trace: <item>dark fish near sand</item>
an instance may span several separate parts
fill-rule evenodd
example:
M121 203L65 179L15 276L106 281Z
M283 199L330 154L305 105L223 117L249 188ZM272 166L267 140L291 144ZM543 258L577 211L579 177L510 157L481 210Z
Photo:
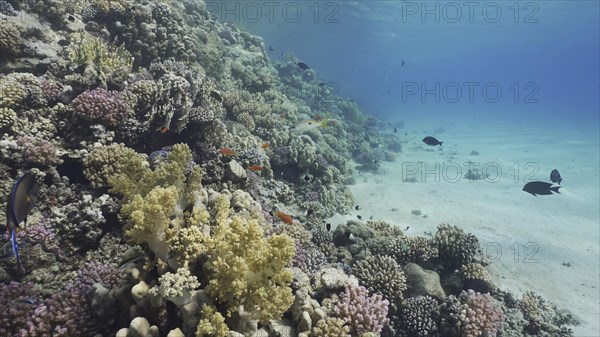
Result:
M559 190L560 186L552 187L552 184L550 183L539 181L535 181L527 183L522 190L535 196L540 195L551 195L555 192L560 194Z
M16 240L16 232L21 222L26 221L28 215L34 207L35 201L39 192L39 186L35 180L35 176L30 173L26 173L17 180L14 185L9 196L6 209L7 225L7 230L9 231L13 252L15 256L17 264L20 270L24 271L18 252L18 244Z
M561 176L558 170L557 169L553 169L555 170L552 170L550 176L550 180L554 183L560 184L562 180Z
M299 67L303 70L307 70L311 68L306 64L303 62L298 62L297 65Z
M438 145L442 146L442 143L444 143L437 140L437 139L431 136L426 136L422 141L426 144L432 146Z

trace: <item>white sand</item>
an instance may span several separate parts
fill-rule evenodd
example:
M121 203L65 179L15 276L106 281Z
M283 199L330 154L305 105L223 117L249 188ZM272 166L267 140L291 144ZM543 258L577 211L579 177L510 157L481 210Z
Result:
M446 221L478 236L486 253L498 259L487 268L498 277L495 283L518 294L532 289L559 306L568 309L582 321L582 325L574 328L576 336L600 336L600 315L599 194L599 148L597 135L561 134L561 142L545 129L516 131L496 129L493 133L463 129L462 133L453 129L440 134L438 138L444 141L443 150L422 144L423 130L400 129L397 135L401 140L406 140L399 161L391 163L382 163L383 174L355 173L357 184L350 186L361 209L333 219L334 224L361 215L365 221L371 216L405 228L410 225L407 235L424 235L425 231L435 233L438 224ZM561 194L536 197L522 191L525 179L549 181L550 170L558 168L563 178ZM447 165L453 153L455 163L462 167L461 177L469 167L462 164L471 161L480 163L480 167L491 162L489 174L494 177L497 173L492 167L501 167L502 173L495 182L480 180L471 182L462 178L455 181L457 170ZM433 169L436 162L440 167L439 173L421 177L420 172L415 176L418 182L406 183L401 180L412 177L402 170L423 163L427 169ZM412 215L411 210L420 210L427 218ZM469 155L472 150L480 151L480 155ZM528 178L535 168L539 170ZM570 262L571 268L562 265ZM424 149L435 149L431 153Z

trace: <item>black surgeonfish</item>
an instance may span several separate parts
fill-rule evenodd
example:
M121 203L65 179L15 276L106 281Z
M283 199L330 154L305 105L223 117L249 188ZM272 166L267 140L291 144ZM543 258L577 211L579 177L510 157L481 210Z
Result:
M298 61L297 66L303 70L307 70L311 68L305 63L303 62L299 62Z
M539 181L535 181L527 183L522 190L535 196L540 195L551 195L555 192L560 194L559 190L560 186L552 187L552 184L550 183Z
M552 170L550 176L550 180L554 183L560 184L562 180L561 176L558 170L557 169L553 169L555 170Z
M433 146L438 145L442 146L442 143L444 143L437 140L437 139L431 136L427 136L422 140L425 144Z
M15 256L18 268L22 271L24 271L18 252L18 244L16 240L16 232L21 222L26 221L28 215L33 208L39 191L39 186L36 181L34 175L30 173L26 173L17 180L14 185L9 196L6 209L7 225L7 230L9 231L13 252Z

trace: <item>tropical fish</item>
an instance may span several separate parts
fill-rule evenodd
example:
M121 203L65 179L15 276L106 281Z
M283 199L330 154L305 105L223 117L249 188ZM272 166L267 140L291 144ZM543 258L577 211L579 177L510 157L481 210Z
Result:
M562 180L561 176L558 170L557 169L553 169L555 170L552 170L550 176L550 180L554 183L560 184Z
M249 166L248 169L252 171L261 171L265 168L263 166L259 165L251 165L253 166Z
M160 134L165 134L169 132L171 130L167 127L163 127L160 132L162 133Z
M277 217L282 221L287 224L293 224L293 217L289 215L278 210L277 209L274 213L275 216Z
M552 184L550 183L539 181L535 181L527 183L522 190L535 196L540 195L551 195L555 192L560 194L559 190L560 186L552 187Z
M438 145L440 145L441 146L443 142L438 141L437 139L431 136L427 136L422 140L425 144L433 146Z
M298 61L297 66L303 70L307 70L311 68L306 64L303 62L299 62Z
M212 91L208 94L211 94L209 95L220 102L223 102L223 98L222 97L219 93L215 91Z
M294 133L301 133L321 127L325 128L328 127L329 119L330 118L325 118L325 119L318 121L314 119L308 119L301 121L292 127L291 131Z
M269 143L263 143L261 146L262 149L266 149L270 147Z
M222 155L227 156L235 156L236 154L236 152L228 148L224 147L223 147L219 149L219 151Z
M6 211L7 221L7 229L10 234L12 248L16 259L17 264L20 270L24 271L18 252L18 244L16 240L16 232L21 222L26 221L28 215L33 208L39 191L39 186L35 180L34 174L26 173L15 182L8 199Z

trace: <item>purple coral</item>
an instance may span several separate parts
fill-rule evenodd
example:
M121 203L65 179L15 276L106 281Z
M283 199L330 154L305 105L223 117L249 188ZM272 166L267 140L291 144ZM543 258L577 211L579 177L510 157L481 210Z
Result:
M99 323L95 318L91 305L91 298L93 294L93 283L100 283L109 288L115 287L120 278L118 270L113 266L107 266L95 261L85 265L79 273L74 282L68 285L66 290L54 294L40 305L36 307L29 316L25 326L19 332L19 336L43 336L66 337L91 336L101 331L106 326Z
M272 147L272 152L270 156L270 160L273 165L285 165L289 163L290 159L289 160L290 148L287 146L276 146Z
M82 93L73 100L72 103L74 110L84 119L89 121L106 123L111 126L115 126L120 124L128 117L130 110L128 105L121 97L117 91L108 91L102 88L98 88L93 90L88 90Z
M32 292L32 283L26 283L12 282L8 284L0 283L0 308L3 308L0 311L0 336L16 336L20 328L25 326L33 313L36 304L40 299L39 295Z
M369 297L367 289L361 286L348 286L344 292L340 296L339 300L334 308L336 316L344 320L351 328L353 332L359 335L368 332L379 333L384 325L388 323L387 317L389 302L383 299L382 296L377 294Z
M56 165L61 163L61 159L57 156L57 147L50 141L29 136L17 137L17 142L23 149L23 157L24 161L30 164L46 167Z

